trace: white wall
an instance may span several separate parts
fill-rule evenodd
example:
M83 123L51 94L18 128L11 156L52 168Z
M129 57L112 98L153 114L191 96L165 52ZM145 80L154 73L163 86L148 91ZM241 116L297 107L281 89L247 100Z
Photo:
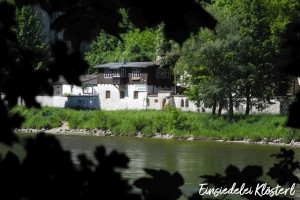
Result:
M201 103L199 108L198 109L194 102L190 101L189 102L189 107L185 107L185 105L184 103L184 107L181 107L181 99L183 99L185 103L185 100L188 99L186 96L182 95L178 96L174 96L175 106L183 111L201 112L210 113L212 112L212 108L210 107L204 107L204 105L205 104ZM250 110L250 114L264 113L275 114L280 114L280 106L281 104L279 100L272 100L273 103L271 104L266 104L264 108L265 109L257 109L256 106L252 106ZM246 103L240 103L238 107L236 106L234 106L234 113L245 113L246 107ZM222 110L222 114L224 114L228 112L228 110L227 108L223 108ZM217 110L218 112L218 108L217 106Z
M37 102L41 104L41 106L45 106L63 108L70 108L89 109L98 109L100 108L99 104L99 100L98 96L71 96L67 97L63 96L37 96L36 98Z
M202 112L210 113L212 109L204 107L202 103L199 109L194 102L190 101L188 107L186 107L186 101L188 97L184 95L172 95L172 91L163 91L162 88L154 86L154 90L159 92L157 95L149 95L149 89L152 94L153 85L148 86L140 84L132 84L123 86L108 84L98 84L98 86L93 89L100 95L96 96L73 96L68 99L68 97L60 96L55 96L51 97L47 96L40 96L36 97L37 101L41 103L42 106L65 107L68 102L68 107L78 107L79 104L88 109L119 110L129 109L132 110L141 110L148 109L161 110L163 101L166 98L166 105L173 105L183 111ZM258 110L254 105L249 112L253 114L258 113L263 113L280 114L280 101L276 100L272 100L275 103L267 105L265 109ZM234 107L234 112L238 112L245 113L246 103L240 103L238 107ZM82 94L82 87L74 86L72 90L72 95L76 95ZM71 92L71 85L63 85L63 93ZM120 99L120 91L125 91L125 95L124 99ZM106 90L110 91L110 98L106 100ZM138 99L134 99L134 91L138 91ZM225 107L222 111L223 114L229 112ZM184 107L181 107L181 100L184 100ZM147 97L149 100L149 106L146 105Z
M121 110L128 109L137 110L146 109L146 103L147 91L139 91L136 85L131 84L124 87L116 85L115 86L110 84L99 84L98 87L100 103L100 109L107 110ZM120 99L120 92L122 89L125 93L125 95L124 99ZM134 99L134 91L138 91L138 92L138 99ZM110 98L106 99L106 91L110 91Z
M162 100L158 99L158 95L150 95L149 97L148 95L149 102L149 106L146 108L148 109L161 110L161 101Z
M89 94L85 94L81 86L71 85L63 85L62 94L65 95L91 95ZM94 86L88 89L92 90L88 92L90 92L94 95L97 95L98 93L98 87L96 86Z
M41 106L45 106L54 107L64 108L67 100L67 97L61 96L37 96L36 99L37 102L41 104Z
M280 114L280 104L281 104L279 100L272 100L272 104L266 104L264 108L265 109L257 109L256 106L252 106L250 112L251 114L262 113L279 114ZM246 103L241 103L237 109L235 106L234 111L237 112L245 112L246 108Z
M183 111L189 111L198 112L198 109L194 102L190 101L187 96L183 95L176 95L172 98L174 99L175 107L181 109ZM181 102L183 99L183 107L181 106ZM186 105L186 103L188 100L188 105Z

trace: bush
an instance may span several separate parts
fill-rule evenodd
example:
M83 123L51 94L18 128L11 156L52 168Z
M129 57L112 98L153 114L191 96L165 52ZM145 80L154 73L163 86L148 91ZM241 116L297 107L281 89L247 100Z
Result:
M12 112L14 113L19 112L26 120L21 127L26 128L52 128L61 126L62 122L67 121L71 129L95 129L110 130L114 133L135 135L136 131L140 131L145 135L149 136L158 133L169 133L177 136L184 137L192 135L204 138L233 140L248 139L254 141L263 140L272 141L280 138L288 142L292 140L296 141L300 141L300 131L285 127L286 116L282 116L266 114L252 115L246 117L243 115L236 115L230 119L225 116L215 116L205 113L182 112L174 107L169 106L167 111L155 111L151 110L135 111L130 110L114 111L89 110L85 111L44 107L41 109L27 109L23 106L16 106Z
M116 126L112 129L112 133L113 132L117 134L127 134L133 136L135 135L136 131L136 130L135 126L131 125L133 124L127 123L126 122L121 124L117 126Z
M143 135L145 135L149 137L150 136L151 136L155 135L156 131L152 126L147 126L145 127L144 127L142 131Z
M188 130L187 118L185 117L181 111L173 106L169 106L167 107L166 120L166 130L171 132L175 130Z

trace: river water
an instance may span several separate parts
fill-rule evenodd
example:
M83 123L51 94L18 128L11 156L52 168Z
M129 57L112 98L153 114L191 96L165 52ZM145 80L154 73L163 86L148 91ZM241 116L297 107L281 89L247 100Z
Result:
M184 176L185 183L182 189L185 194L189 195L198 191L198 185L204 181L199 176L203 175L212 175L216 173L224 174L226 167L231 164L236 166L241 169L247 165L262 165L265 173L271 167L276 160L271 154L275 154L280 152L280 146L263 145L255 144L243 144L237 143L215 142L193 141L140 138L122 137L107 137L85 136L57 136L65 150L69 150L72 154L73 161L78 163L77 159L77 155L82 153L86 154L89 158L93 159L93 154L95 147L103 145L108 152L115 150L126 154L130 159L129 169L123 170L123 176L131 181L146 176L142 168L160 169L164 169L173 173L177 171ZM296 159L300 161L300 147L294 147ZM268 178L264 176L264 180L270 182Z

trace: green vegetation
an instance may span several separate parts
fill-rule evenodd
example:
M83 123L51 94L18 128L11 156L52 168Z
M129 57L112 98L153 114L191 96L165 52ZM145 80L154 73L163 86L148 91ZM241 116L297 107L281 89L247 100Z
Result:
M103 31L100 32L96 39L91 42L89 46L89 50L85 54L85 58L90 66L90 72L95 72L94 66L99 64L103 64L109 62L121 62L124 57L127 62L132 62L151 61L155 60L157 44L159 42L158 33L155 28L149 28L142 31L140 29L134 28L134 25L129 21L127 12L121 8L120 13L122 16L122 21L119 25L122 29L126 30L125 33L121 34L119 39Z
M190 86L184 93L192 100L198 104L204 103L208 107L212 107L212 114L221 114L222 109L225 105L229 106L229 115L233 117L233 106L243 98L246 104L245 115L249 115L251 106L260 107L269 104L269 100L285 94L290 85L290 79L280 71L283 63L279 58L284 52L282 48L287 25L294 22L298 21L300 3L296 0L276 0L272 1L266 0L243 0L237 1L215 0L213 1L198 1L208 12L218 20L218 24L214 30L203 29L198 33L194 33L181 47L165 37L165 24L161 24L141 31L133 25L126 11L121 9L122 20L118 26L126 31L120 35L122 42L117 38L102 31L95 40L91 42L89 51L85 53L85 57L91 67L105 62L120 62L124 57L129 61L150 61L155 59L155 55L164 56L160 63L161 67L170 67L176 74L182 77L177 81Z
M16 9L16 24L13 28L13 30L16 35L18 41L19 41L20 45L24 50L28 50L32 51L36 54L35 56L33 66L37 69L45 68L48 63L49 65L50 53L49 45L45 43L46 39L42 32L43 25L42 24L42 17L40 13L39 15L34 8L30 6L24 6ZM13 3L13 1L10 2Z
M285 127L286 116L266 114L262 114L246 116L242 115L235 115L232 119L225 115L219 116L203 113L182 112L173 107L169 107L166 111L156 111L152 110L136 111L129 110L115 111L88 110L82 111L78 110L64 109L45 107L41 109L26 109L25 107L19 106L14 109L14 112L19 112L26 120L21 127L26 128L49 128L60 127L63 121L68 122L71 129L86 129L90 130L94 129L111 130L114 134L127 135L134 135L139 132L148 137L155 135L156 133L165 134L174 134L175 137L187 137L192 136L197 138L210 139L217 139L234 140L249 139L252 141L260 141L258 140L271 141L280 138L289 143L292 139L296 141L300 141L300 131Z
M259 106L265 104L271 99L284 94L289 86L289 77L283 76L279 68L282 67L282 61L277 58L284 52L280 48L284 40L283 36L286 30L286 25L299 19L299 1L293 0L289 1L247 0L234 1L222 0L216 0L209 3L203 3L204 8L218 20L218 24L214 31L208 30L204 30L197 34L194 34L190 39L186 41L181 50L180 55L175 63L175 72L180 75L185 74L189 75L181 78L181 81L191 86L186 93L192 100L199 103L203 102L208 106L213 108L211 113L216 114L217 107L221 109L225 105L229 105L229 115L233 116L233 106L240 98L244 98L246 104L245 115L249 115L251 106ZM167 55L178 51L175 49L167 53Z

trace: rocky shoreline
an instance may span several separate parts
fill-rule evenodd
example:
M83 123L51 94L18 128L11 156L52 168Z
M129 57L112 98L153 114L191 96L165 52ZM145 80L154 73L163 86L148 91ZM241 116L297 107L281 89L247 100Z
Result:
M17 129L13 130L16 132L23 133L36 133L43 132L48 134L65 135L69 135L92 136L119 136L136 137L141 138L143 137L148 138L167 139L186 140L195 141L193 140L204 141L226 142L235 143L243 143L264 144L268 145L287 146L300 147L300 142L293 141L293 140L289 143L285 143L282 139L278 139L271 141L264 141L264 140L253 142L249 140L251 139L237 140L229 140L217 139L199 138L191 136L187 137L178 137L171 134L163 134L157 133L153 136L154 135L150 136L144 135L140 132L138 132L133 136L130 134L115 134L113 133L109 130L104 130L94 129L90 130L86 129L70 129L67 123L63 123L62 127L49 129Z

